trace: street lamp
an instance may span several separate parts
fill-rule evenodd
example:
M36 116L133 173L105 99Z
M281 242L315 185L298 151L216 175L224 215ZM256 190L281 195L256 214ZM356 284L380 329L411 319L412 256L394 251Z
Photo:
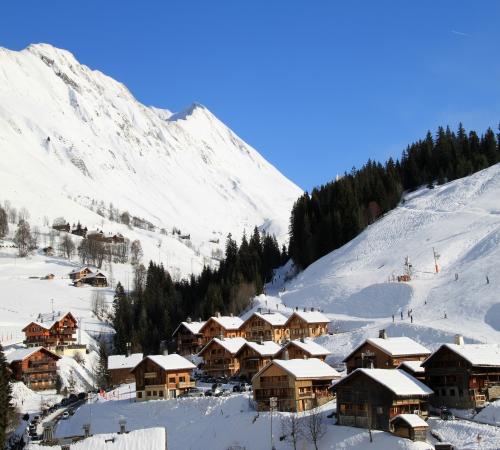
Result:
M273 420L272 422L273 417L273 413L276 409L277 405L277 397L270 397L269 400L270 404L270 408L271 428L271 448L272 450L276 450L274 443L273 428Z

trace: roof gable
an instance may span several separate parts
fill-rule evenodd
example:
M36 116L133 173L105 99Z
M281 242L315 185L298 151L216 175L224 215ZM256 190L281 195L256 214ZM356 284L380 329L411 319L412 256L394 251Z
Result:
M270 325L274 327L275 325L280 327L284 326L288 319L288 318L280 313L276 312L270 313L262 313L257 311L253 313L250 317L243 322L242 326L244 326L248 323L252 321L253 319L258 318L264 321Z
M465 344L461 345L453 344L444 344L425 360L422 364L425 368L429 362L447 350L450 351L464 360L473 366L490 367L500 367L500 344Z
M162 369L166 371L185 370L192 370L196 368L195 365L185 358L177 354L173 353L174 354L162 355L148 355L134 367L131 371L134 371L147 360L149 360Z
M298 318L303 321L310 324L321 323L329 323L330 319L324 314L319 311L294 311L287 321L287 324L295 318Z
M212 345L217 345L223 348L231 354L234 355L247 343L246 339L239 337L233 338L226 338L222 339L216 338L212 338L210 342L209 341L198 354L201 355Z
M285 360L275 359L271 361L254 376L254 378L261 375L263 373L270 367L274 365L280 368L296 379L332 379L340 378L340 374L333 368L321 360L316 358L311 358L309 359L295 359Z
M344 363L348 360L360 349L365 345L369 345L374 347L391 357L426 355L430 355L431 351L412 339L407 337L390 337L386 338L368 338L356 347L343 361Z
M19 349L6 355L6 359L7 363L11 363L17 361L22 361L36 353L41 351L47 354L57 360L61 359L58 355L43 347L39 346L40 347L34 347Z
M108 358L108 370L125 369L131 369L138 365L142 361L143 357L143 353L136 353L128 356L126 355L110 355Z
M182 321L177 327L172 334L172 336L176 336L175 335L180 329L182 327L186 328L187 330L193 334L200 334L200 331L203 326L206 322L207 321L190 321L192 322Z
M272 356L276 354L281 348L278 344L273 341L263 341L262 343L256 342L247 342L238 350L237 354L239 354L247 347L254 351L256 353L261 356Z
M303 340L296 340L290 341L283 347L282 351L290 346L294 346L302 350L312 356L325 356L331 353L330 351L310 339L305 339Z
M219 326L220 326L226 330L238 330L243 323L242 319L236 316L224 316L216 317L218 316L213 316L208 319L200 329L201 333L211 322L215 322Z

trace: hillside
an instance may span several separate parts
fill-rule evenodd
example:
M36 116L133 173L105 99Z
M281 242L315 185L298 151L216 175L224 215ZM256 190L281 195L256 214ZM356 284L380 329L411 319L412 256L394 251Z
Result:
M100 228L142 240L147 258L159 259L172 271L177 270L183 275L201 270L203 264L209 264L229 232L238 238L246 228L248 233L256 226L275 234L282 243L286 240L290 210L301 190L281 174L256 151L237 136L202 105L194 104L179 113L146 106L137 101L124 85L79 63L70 52L38 43L18 52L0 48L0 172L1 201L9 200L15 208L28 208L34 225L62 216L72 223L79 220L90 229ZM118 214L125 212L152 223L154 230L134 229L109 221L110 203ZM190 238L182 241L171 233L174 227Z
M498 287L500 280L500 212L498 200L500 193L500 164L472 175L432 189L424 188L408 194L397 208L384 216L347 244L317 261L283 286L282 278L267 288L267 294L277 298L267 298L268 305L277 300L290 307L321 307L333 320L333 327L339 334L322 338L322 343L330 347L338 358L344 356L366 336L375 336L380 328L387 328L390 335L410 335L433 349L443 341L450 342L456 332L461 332L469 340L484 342L497 342L500 338L500 305L498 297ZM389 281L394 276L403 274L406 256L412 265L412 281L405 283ZM436 274L434 267L433 247L439 255L440 272ZM413 310L413 324L408 316L408 310Z

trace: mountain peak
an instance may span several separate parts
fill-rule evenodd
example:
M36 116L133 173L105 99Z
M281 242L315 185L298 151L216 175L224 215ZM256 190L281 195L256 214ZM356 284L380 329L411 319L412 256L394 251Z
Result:
M185 120L190 116L194 115L198 112L207 113L211 114L209 110L203 105L197 102L193 102L193 103L183 110L179 112L174 114L170 117L169 121Z
M50 44L44 43L38 43L36 44L30 44L25 50L40 57L44 57L49 59L72 64L79 64L74 55L70 51L58 48Z

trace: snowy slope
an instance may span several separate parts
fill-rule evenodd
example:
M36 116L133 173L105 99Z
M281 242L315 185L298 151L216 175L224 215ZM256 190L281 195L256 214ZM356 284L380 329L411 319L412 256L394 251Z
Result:
M130 233L87 209L94 203L94 211L101 202L152 222L155 226L171 231L174 226L190 236L194 248L182 248L177 239L154 233L141 233L140 238L153 242L144 248L150 258L157 254L155 247L160 238L165 242L159 256L164 264L180 267L182 273L199 270L215 248L207 242L220 238L221 245L229 232L239 237L245 228L249 232L256 225L276 234L281 241L286 240L289 216L292 204L301 193L300 189L282 175L255 150L239 138L202 105L194 104L182 112L173 114L169 111L143 105L136 100L124 85L79 63L71 53L45 44L37 44L17 53L0 47L0 200L9 200L17 208L26 207L31 213L32 221L40 223L45 215L51 220L62 215L71 222L81 221L90 228L103 227L109 231L123 231L127 238Z
M302 306L322 308L334 321L333 328L344 333L321 338L318 342L328 347L339 356L344 356L365 337L375 337L380 328L387 328L390 336L406 335L413 337L430 348L435 348L442 342L451 342L455 333L460 332L470 341L500 342L500 299L498 295L500 279L500 164L473 175L432 189L422 189L408 195L402 204L372 225L346 245L317 261L284 286L276 281L267 287L267 293L289 307ZM407 283L389 282L393 275L404 274L404 260L408 256L413 267L412 281ZM436 274L434 269L433 246L439 255L440 272ZM406 312L413 310L413 324ZM266 302L273 305L273 299L269 297Z

